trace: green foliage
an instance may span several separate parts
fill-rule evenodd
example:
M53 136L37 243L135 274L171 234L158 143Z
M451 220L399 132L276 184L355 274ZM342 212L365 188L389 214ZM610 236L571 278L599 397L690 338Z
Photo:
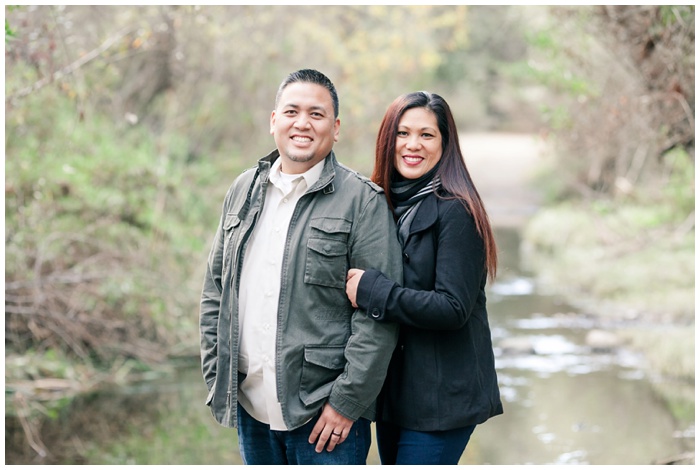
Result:
M5 38L6 42L12 39L17 35L10 25L9 21L6 17L5 20ZM19 8L18 6L14 6L8 5L5 7L6 11L6 15L8 14L7 13Z
M469 19L466 6L391 7L387 6L166 6L118 7L46 6L16 9L7 6L6 35L16 35L7 50L6 99L6 327L8 347L19 353L26 349L63 351L67 356L103 366L126 356L156 362L171 352L197 351L196 326L201 273L225 191L234 177L273 147L267 125L278 83L291 69L316 67L332 77L341 95L342 137L338 152L344 162L370 172L375 131L386 107L398 94L433 87L435 74L447 64L447 53L457 57L469 48ZM9 27L22 23L21 32Z
M540 106L541 113L545 121L553 130L557 131L572 128L573 118L570 113L568 107L561 105L552 107L545 105Z
M366 173L371 171L375 132L387 105L400 94L418 89L436 90L448 99L460 125L481 129L497 128L518 115L533 130L533 119L522 111L528 98L538 104L558 143L567 143L552 192L573 192L591 172L593 157L612 154L591 143L621 142L630 135L659 140L652 130L672 127L637 126L624 133L600 124L629 110L630 94L606 94L614 74L602 76L611 60L602 36L588 34L593 8L561 9L554 18L549 9L451 5L419 6L146 6L132 7L51 6L24 8L6 7L6 40L12 34L6 53L6 342L13 349L59 350L82 359L106 362L118 358L160 359L170 351L196 351L196 314L203 265L225 191L234 177L273 147L268 122L278 83L290 70L315 67L332 77L341 97L341 137L337 149L340 160ZM693 160L676 149L662 158L663 190L651 192L626 159L619 166L619 175L642 189L626 194L628 207L620 211L597 206L611 225L654 229L681 222L693 208ZM660 10L665 22L675 28L694 19L694 9L670 7ZM571 239L591 232L564 228L566 217L556 221ZM615 180L600 179L582 184L611 190ZM547 89L543 99L526 97L533 84ZM625 147L618 153L626 158L638 149ZM647 204L660 208L647 213L639 208ZM600 173L607 176L609 167L602 163ZM647 164L644 174L658 174Z
M7 19L5 19L5 36L6 41L7 41L15 35L15 34L12 30Z
M594 96L598 93L595 89L596 83L576 69L571 62L571 54L581 54L581 48L585 51L590 49L589 39L585 37L577 37L576 45L574 46L562 38L562 31L555 26L531 31L526 36L531 48L536 52L525 61L520 61L513 64L507 71L512 77L541 84L556 92L562 93L580 99ZM576 52L572 51L575 46Z
M662 196L671 206L676 208L676 211L686 215L695 209L695 163L687 151L679 147L675 147L664 155L664 171L668 175L668 179L662 187Z
M542 118L549 129L558 154L556 171L560 180L560 197L589 197L597 195L604 197L658 197L659 185L667 184L662 176L668 172L659 165L670 148L694 150L694 6L606 6L572 7L549 7L549 15L540 18L526 35L530 48L527 57L506 69L510 76L521 83L546 87L549 92L540 104ZM695 191L693 186L677 180L681 192Z
M668 26L680 22L690 22L694 21L694 5L661 5L659 8L660 17L663 25Z
M208 235L215 223L217 202L208 200L206 187L197 185L212 178L213 171L205 161L198 169L190 168L176 136L157 140L145 128L118 126L97 111L84 113L81 119L71 98L44 90L29 97L7 117L6 161L6 272L10 331L7 338L12 348L20 351L31 322L44 318L32 331L48 329L63 332L58 337L36 338L35 347L63 348L86 358L94 351L103 360L122 355L133 356L152 361L163 357L168 347L192 332L192 311L196 310L196 291L189 293L181 287L189 283L194 260L201 258ZM43 286L40 298L30 287L38 283ZM116 331L104 326L111 323L119 326ZM75 324L75 318L82 318L85 325ZM32 315L21 315L28 308Z
M49 349L41 352L30 348L21 356L15 355L7 355L5 361L5 375L6 379L17 380L27 380L38 379L44 377L73 380L77 378L76 369L70 367L70 362L62 351L54 349Z

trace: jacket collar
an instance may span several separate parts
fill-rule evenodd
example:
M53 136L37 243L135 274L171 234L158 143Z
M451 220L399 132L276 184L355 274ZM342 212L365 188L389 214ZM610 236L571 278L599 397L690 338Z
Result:
M332 193L334 189L332 182L335 177L335 168L337 164L337 160L332 149L328 156L325 157L325 163L323 169L319 178L313 186L306 191L309 192L313 192L323 189L324 194ZM275 149L266 156L258 160L258 169L261 175L261 181L266 183L269 179L269 175L272 164L278 159L280 155L278 149Z
M409 234L412 234L427 229L436 223L438 216L438 199L434 194L430 194L421 201L410 227Z

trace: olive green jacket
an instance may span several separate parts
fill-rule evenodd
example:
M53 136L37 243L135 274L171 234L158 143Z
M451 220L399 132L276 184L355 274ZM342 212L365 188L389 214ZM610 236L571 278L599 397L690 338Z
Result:
M394 222L382 190L366 178L338 163L332 151L326 159L320 178L299 200L290 222L283 261L277 325L276 359L277 393L285 423L289 430L299 427L315 416L326 401L343 416L353 420L363 417L374 420L375 400L382 386L390 359L397 340L397 325L377 322L352 307L345 293L345 279L349 267L364 269L376 268L398 282L402 281L402 259ZM225 427L237 427L237 386L245 377L238 372L239 329L238 318L238 298L239 278L248 242L262 208L272 163L280 154L275 150L234 181L225 198L221 217L208 260L201 299L200 316L201 367L209 392L206 402L216 420ZM260 284L278 281L273 279L259 279Z

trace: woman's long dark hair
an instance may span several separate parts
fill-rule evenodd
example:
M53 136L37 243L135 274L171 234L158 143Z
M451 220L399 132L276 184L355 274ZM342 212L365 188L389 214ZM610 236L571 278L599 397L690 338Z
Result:
M477 230L484 242L485 254L485 264L490 280L494 280L497 269L497 249L489 219L480 196L471 178L460 149L458 134L452 113L446 101L438 94L423 92L412 92L398 97L388 108L379 129L375 152L375 166L370 179L384 189L389 206L393 209L390 193L392 178L396 174L395 161L396 143L399 121L406 110L419 107L427 109L434 113L442 139L442 154L437 174L447 195L437 196L446 199L459 199L474 218Z

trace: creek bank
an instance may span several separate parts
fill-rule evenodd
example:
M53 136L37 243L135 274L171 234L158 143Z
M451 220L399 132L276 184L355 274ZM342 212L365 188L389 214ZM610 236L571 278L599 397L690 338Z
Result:
M688 181L670 185L664 198L654 203L633 200L623 203L595 200L546 204L558 180L554 170L554 152L549 143L539 135L504 133L468 133L459 136L467 166L485 204L494 227L516 228L520 234L520 257L525 269L533 275L538 289L557 296L578 310L577 318L591 320L591 329L585 341L591 352L627 348L640 353L654 387L677 419L694 429L695 387L695 360L694 213L688 214L694 207L687 194ZM534 349L527 338L517 338L504 344L505 352L517 354ZM509 275L507 270L498 273L500 277Z
M673 379L694 383L695 372L694 349L694 230L684 230L673 224L660 224L650 227L647 221L654 217L654 207L643 211L622 206L600 213L594 206L570 203L541 209L529 220L522 233L522 247L523 261L536 276L539 286L557 293L587 314L595 315L606 325L605 330L616 335L628 345L644 354L651 371Z

